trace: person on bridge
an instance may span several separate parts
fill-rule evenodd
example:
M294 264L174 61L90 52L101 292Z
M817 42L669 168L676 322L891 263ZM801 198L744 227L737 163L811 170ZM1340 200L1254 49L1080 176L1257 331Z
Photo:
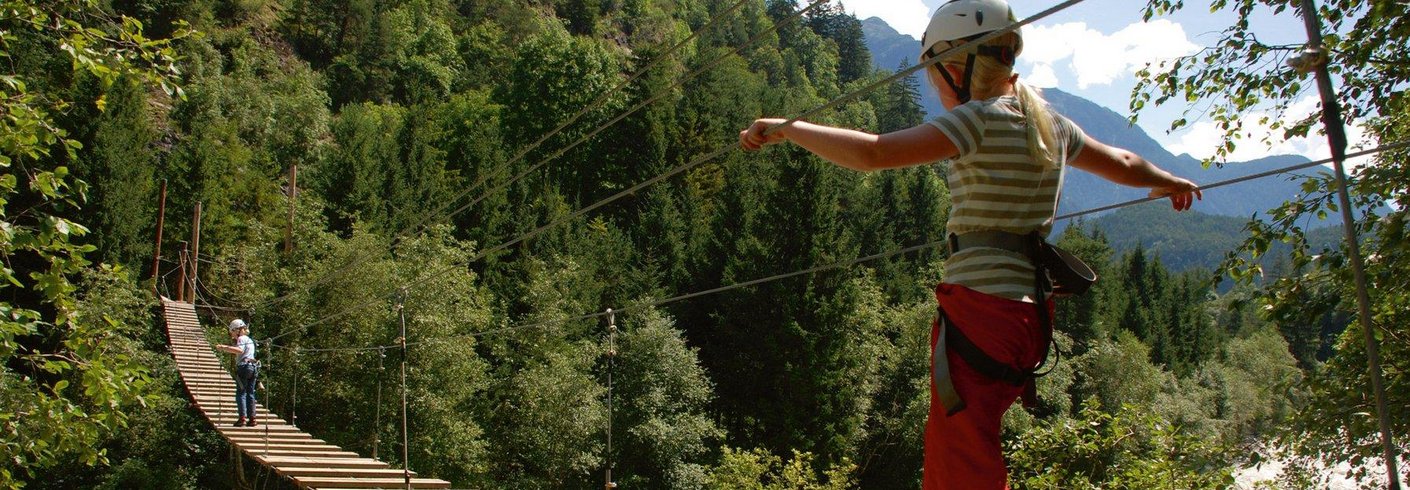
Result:
M944 265L944 281L935 288L940 313L931 331L931 404L924 437L923 489L1006 489L1009 485L1000 443L1001 417L1020 396L1031 401L1033 373L1044 360L1052 334L1050 318L1053 306L1029 245L1052 231L1064 170L1070 165L1122 185L1149 188L1151 197L1169 197L1175 210L1187 210L1202 193L1193 182L1174 176L1133 153L1098 142L1048 105L1037 90L1019 81L1012 68L1023 45L1011 7L1003 0L952 0L936 9L921 43L921 62L1001 29L1008 31L971 49L952 54L925 71L947 112L920 126L881 135L799 121L768 131L788 121L781 119L759 119L739 134L746 151L788 140L837 165L861 171L899 168L948 160L952 208L947 224L951 253Z
M247 426L252 427L256 425L256 417L255 410L256 396L255 392L258 381L259 365L255 358L256 350L256 344L249 336L249 327L242 319L236 319L230 322L228 329L234 345L219 345L218 350L237 356L235 380L237 388L235 398L239 418L232 426Z

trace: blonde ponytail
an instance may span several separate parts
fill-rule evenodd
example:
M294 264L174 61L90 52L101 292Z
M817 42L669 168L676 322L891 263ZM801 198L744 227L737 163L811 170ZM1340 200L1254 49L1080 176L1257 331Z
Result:
M1046 101L1038 89L1021 82L1015 82L1014 88L1027 124L1027 137L1029 152L1033 159L1043 167L1052 168L1060 168L1058 143L1055 131L1056 123ZM977 56L975 60L971 90L977 100L984 94L993 94L999 84L1012 77L1012 67L989 56ZM1021 39L1016 33L1008 33L983 44L1010 48L1017 52L1021 47ZM967 55L962 53L947 58L943 63L963 69ZM955 42L954 46L964 42Z
M1015 82L1015 89L1024 116L1027 123L1027 138L1030 155L1041 165L1048 168L1057 168L1061 166L1056 152L1061 151L1056 140L1055 127L1056 123L1046 101L1039 90L1022 82Z

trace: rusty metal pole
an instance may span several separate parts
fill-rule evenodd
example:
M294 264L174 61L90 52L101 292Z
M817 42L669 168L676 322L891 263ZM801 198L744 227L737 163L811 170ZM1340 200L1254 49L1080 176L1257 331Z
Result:
M613 448L613 372L615 365L615 360L617 353L615 341L616 341L617 327L615 321L615 312L609 307L606 311L608 322L608 339L609 345L607 353L608 360L607 379L607 421L606 434L607 450L605 454L606 464L604 490L611 490L616 489L617 485L612 476L613 464L612 452Z
M400 292L396 307L400 323L400 333L399 341L402 353L401 366L401 417L403 473L406 490L411 490L412 485L409 466L408 427L408 410L406 378L408 350L404 305L407 295L407 291L404 287Z
M167 181L163 178L160 188L158 213L156 225L156 232L152 270L153 291L156 296L160 297L159 285L160 277L160 263L162 252L162 247L164 220L167 191Z
M298 172L298 164L293 164L290 169L288 198L289 200L288 221L286 228L284 250L286 255L292 253L293 247L292 236L296 210L296 202L298 194L297 180Z
M1361 253L1349 196L1345 166L1347 141L1341 109L1335 95L1333 83L1326 62L1326 50L1322 43L1322 25L1314 0L1302 0L1302 14L1308 37L1307 53L1316 61L1307 66L1315 73L1322 105L1324 126L1331 146L1340 208L1342 214L1347 249L1357 290L1358 320L1363 331L1368 367L1388 479L1387 489L1397 490L1401 489L1397 463L1398 456L1393 441L1380 362L1379 347L1374 333L1364 260Z
M185 302L186 274L186 264L189 251L188 244L182 241L182 248L178 262L178 280L176 295L176 300L180 302Z
M189 271L190 288L188 293L191 297L185 301L194 303L196 284L198 269L200 249L199 245L200 241L202 212L202 203L198 201L195 205L193 220L192 239L192 251L189 258L191 265Z

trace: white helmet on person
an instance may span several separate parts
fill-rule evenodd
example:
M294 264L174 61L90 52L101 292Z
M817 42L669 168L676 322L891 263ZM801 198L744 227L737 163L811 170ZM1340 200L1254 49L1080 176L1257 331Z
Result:
M239 329L248 329L248 326L244 320L238 318L233 320L229 323L228 330L233 332Z
M922 61L934 57L958 41L971 41L988 33L1015 25L1017 21L1012 9L1005 0L952 0L936 9L923 37L920 57ZM1022 49L1022 37L1018 30L1013 30L1017 41L1014 47L980 46L968 54L963 82L958 85L946 70L937 65L936 69L955 91L961 102L967 102L970 97L970 81L976 56L986 56L991 57L1010 67L1014 65L1017 55Z

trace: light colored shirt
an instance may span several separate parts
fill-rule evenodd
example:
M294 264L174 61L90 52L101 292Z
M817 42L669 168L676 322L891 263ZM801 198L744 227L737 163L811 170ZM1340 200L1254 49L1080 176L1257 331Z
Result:
M1067 161L1081 151L1085 135L1079 127L1051 109L1054 119L1056 168L1042 165L1033 159L1028 147L1026 120L1016 97L1002 96L980 101L970 101L929 122L951 139L959 150L959 155L951 160L948 181L953 203L946 230L952 235L986 230L1025 234L1037 231L1044 237L1051 231ZM996 248L973 247L954 254L946 260L944 282L964 286L986 294L1022 301L1032 301L1034 266L1024 254Z
M248 335L240 335L236 342L236 347L241 349L242 351L239 358L239 362L250 362L255 360L256 344Z

